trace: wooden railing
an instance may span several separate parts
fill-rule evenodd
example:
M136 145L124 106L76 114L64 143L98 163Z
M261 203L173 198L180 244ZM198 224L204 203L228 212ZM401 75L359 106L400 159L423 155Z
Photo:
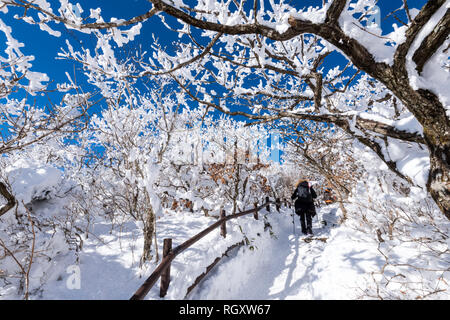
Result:
M131 298L131 300L143 300L148 293L161 276L160 289L160 297L164 297L166 295L170 281L170 266L172 261L182 252L211 232L220 226L222 236L226 238L226 222L233 219L253 213L256 220L258 219L258 211L265 207L270 212L270 204L275 204L278 211L280 210L281 203L279 199L275 201L270 201L268 197L266 197L266 202L259 206L255 203L255 208L227 216L225 210L220 210L220 215L219 220L199 233L173 249L171 248L172 244L172 239L164 239L163 252L163 258L161 262L147 279Z

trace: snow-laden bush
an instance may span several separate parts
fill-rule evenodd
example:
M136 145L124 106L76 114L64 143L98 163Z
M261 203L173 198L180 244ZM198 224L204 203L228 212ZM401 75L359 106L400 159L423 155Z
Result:
M70 203L71 196L76 189L73 183L65 178L63 171L51 165L31 160L22 159L2 169L2 178L8 183L10 191L17 201L15 207L0 217L0 280L4 289L2 293L8 297L23 297L27 299L31 296L35 298L40 296L43 285L51 280L56 280L55 269L61 269L64 265L76 263L77 257L76 253L82 249L83 219L74 215L67 207Z
M440 211L436 204L427 197L426 189L421 186L412 185L390 172L385 170L384 166L374 155L359 149L360 158L359 163L365 169L362 177L355 186L346 206L348 216L345 225L370 236L369 242L376 247L381 261L379 270L375 270L367 275L367 287L361 287L360 298L393 299L447 299L449 290L450 240L448 235L450 230L450 224Z

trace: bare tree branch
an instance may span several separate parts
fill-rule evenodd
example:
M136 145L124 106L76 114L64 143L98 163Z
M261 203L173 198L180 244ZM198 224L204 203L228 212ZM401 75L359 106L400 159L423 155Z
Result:
M40 6L33 4L34 1L17 0L17 1L12 0L10 1L3 1L4 5L8 5L20 7L24 8L25 10L32 9L36 10L45 14L55 21L63 23L68 26L72 28L80 30L85 29L94 29L99 30L104 29L115 28L132 25L147 20L159 11L153 8L149 11L141 15L134 17L130 19L118 22L100 22L81 24L75 24L65 17L58 16L51 12L40 7Z
M421 73L425 64L429 59L447 39L450 31L450 9L447 10L444 16L435 27L432 32L427 35L419 47L415 52L413 56L413 60L416 64L416 70Z
M435 12L447 1L444 0L437 0L433 1L428 1L417 15L406 32L406 39L403 43L399 45L394 56L394 62L395 70L399 70L403 73L407 72L406 71L405 66L405 62L406 56L413 42L418 34L424 26L430 19Z
M327 10L325 23L328 24L336 25L339 18L345 7L348 1L344 0L333 0L331 4L329 9Z

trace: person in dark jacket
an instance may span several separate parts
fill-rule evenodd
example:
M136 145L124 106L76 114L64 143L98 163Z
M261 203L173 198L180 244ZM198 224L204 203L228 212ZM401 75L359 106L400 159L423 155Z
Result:
M317 195L315 191L309 184L307 180L302 180L297 186L294 192L291 197L291 199L295 199L295 213L300 216L301 229L303 234L313 234L312 229L312 219L316 214L314 203L313 199L317 198Z

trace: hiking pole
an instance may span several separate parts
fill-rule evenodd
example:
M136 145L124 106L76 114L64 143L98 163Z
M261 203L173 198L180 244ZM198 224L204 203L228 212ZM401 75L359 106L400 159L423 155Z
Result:
M318 226L319 228L321 227L321 223L320 222L318 210L317 210L319 206L317 205L319 204L317 200L315 200L314 199L313 204L315 208L314 209L316 213Z
M293 228L293 233L295 236L295 215L293 212L292 216Z

